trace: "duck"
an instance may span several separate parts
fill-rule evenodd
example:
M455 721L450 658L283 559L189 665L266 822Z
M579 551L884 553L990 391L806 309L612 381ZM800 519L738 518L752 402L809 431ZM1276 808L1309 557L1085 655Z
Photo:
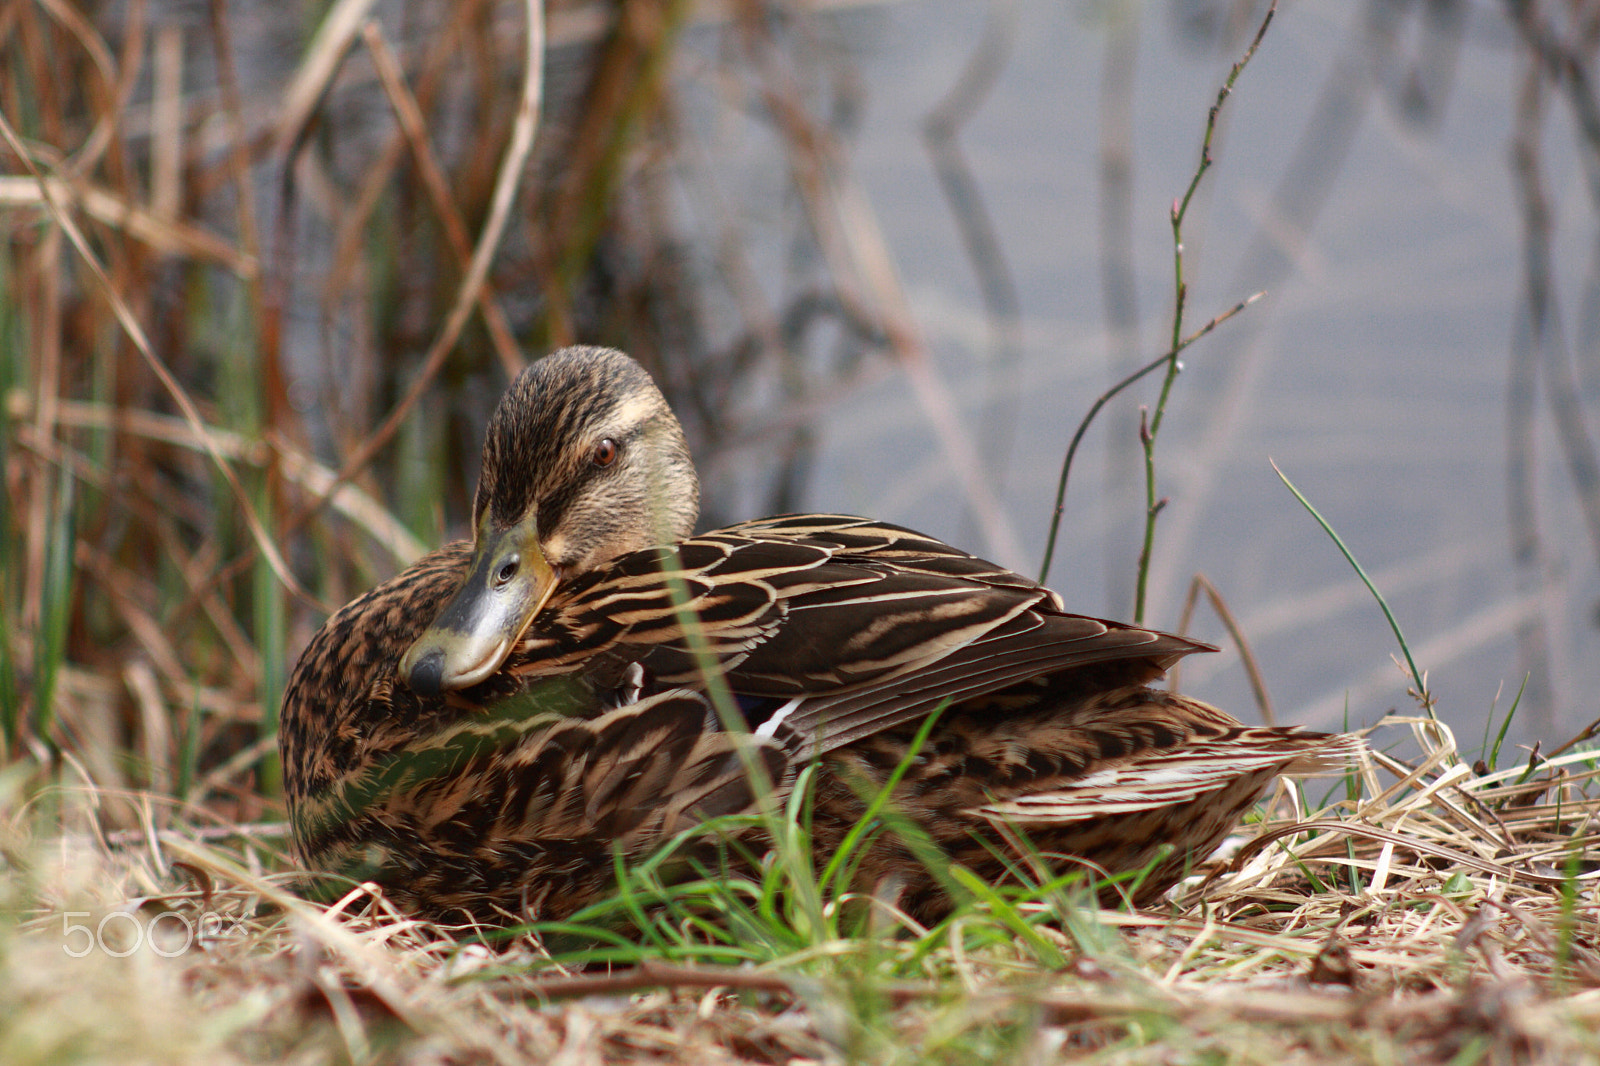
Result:
M1154 902L1209 856L1278 775L1338 772L1364 747L1358 736L1244 724L1219 708L1155 685L1180 657L1217 649L1183 636L1068 612L1059 594L1013 571L901 526L848 515L792 513L696 534L700 486L682 428L652 376L629 355L603 347L567 347L533 362L512 383L487 422L469 540L448 544L333 613L305 647L287 683L279 718L280 755L294 854L306 868L344 884L374 883L400 911L444 925L503 926L567 919L613 890L617 859L637 861L710 818L746 826L759 844L760 820L722 817L782 809L800 783L809 788L810 842L819 866L835 853L881 792L908 833L879 832L856 865L854 885L920 922L935 921L953 907L947 865L959 864L993 884L1032 870L1083 870L1131 905Z

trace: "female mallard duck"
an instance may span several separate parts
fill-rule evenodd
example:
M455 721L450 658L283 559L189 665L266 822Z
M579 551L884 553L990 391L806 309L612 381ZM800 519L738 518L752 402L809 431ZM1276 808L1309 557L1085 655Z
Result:
M1352 737L1244 725L1210 705L1146 686L1181 656L1210 647L1173 635L1066 613L1056 594L1021 576L904 528L839 515L785 515L694 536L699 486L679 424L646 371L619 351L570 347L535 363L514 382L489 421L473 515L475 540L444 547L332 615L302 654L286 693L279 732L290 816L299 857L312 868L380 883L401 907L433 919L495 922L566 917L608 888L616 852L636 858L703 818L753 809L762 793L784 794L800 767L817 760L812 833L819 859L828 856L903 762L893 802L951 858L992 881L1003 877L1020 831L1040 854L1113 874L1145 870L1136 898L1157 896L1212 850L1276 775L1341 765L1361 743ZM882 838L865 859L856 882L926 919L949 906L939 882L903 843ZM914 755L915 735L936 710L939 716Z

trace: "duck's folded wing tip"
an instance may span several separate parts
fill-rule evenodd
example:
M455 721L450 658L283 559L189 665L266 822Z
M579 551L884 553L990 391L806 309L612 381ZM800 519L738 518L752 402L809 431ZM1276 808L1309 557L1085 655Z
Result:
M1281 773L1292 776L1336 775L1346 773L1368 749L1366 741L1361 735L1353 733L1334 734L1302 734L1306 741L1320 741L1283 767Z

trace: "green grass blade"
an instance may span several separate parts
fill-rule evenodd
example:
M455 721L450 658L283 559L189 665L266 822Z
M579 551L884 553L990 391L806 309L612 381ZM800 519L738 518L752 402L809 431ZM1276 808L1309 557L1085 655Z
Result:
M200 689L197 685L185 719L179 743L177 774L173 792L178 798L187 801L191 798L190 794L198 777L200 745L200 736L202 725L202 709L200 701Z
M1507 735L1511 723L1520 705L1521 700L1525 692L1529 677L1525 674L1516 696L1503 721L1491 749L1486 743L1486 761L1491 772L1497 768L1498 756ZM1489 726L1486 721L1486 734Z
M54 688L58 672L65 655L66 634L70 622L74 580L73 552L75 543L73 496L74 482L68 467L62 463L59 470L44 558L44 570L38 627L35 644L33 722L34 735L49 746L54 722Z
M1392 611L1384 598L1350 550L1328 522L1273 461L1273 469L1291 492L1331 539L1375 599L1388 622L1401 648L1406 663L1415 684L1418 697L1426 714L1431 718L1436 718L1423 676L1414 661L1407 641Z
M924 720L907 751L884 784L871 799L863 815L847 834L834 856L830 860L819 879L824 893L838 882L839 872L855 853L863 837L874 824L889 802L894 791L919 754L938 719L947 705L947 702L938 707Z
M1064 968L1066 961L1059 947L1041 935L1025 917L998 890L961 865L951 865L950 874L965 887L975 899L981 901L1001 924L1029 946L1041 964L1053 969Z

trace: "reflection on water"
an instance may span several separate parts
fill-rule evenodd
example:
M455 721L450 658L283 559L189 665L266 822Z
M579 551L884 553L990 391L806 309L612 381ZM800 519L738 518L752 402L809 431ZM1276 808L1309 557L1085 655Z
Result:
M1597 713L1586 695L1600 680L1593 621L1600 585L1568 471L1540 398L1530 480L1545 559L1520 582L1509 545L1507 374L1522 297L1522 226L1508 157L1524 60L1497 10L1477 10L1466 23L1450 82L1438 46L1409 22L1400 26L1428 77L1395 77L1410 57L1374 55L1366 4L1295 5L1280 13L1225 111L1212 168L1187 231L1189 327L1263 287L1268 297L1188 351L1158 448L1161 512L1149 622L1173 626L1190 576L1202 571L1219 587L1254 643L1281 720L1328 726L1410 709L1389 626L1336 549L1278 480L1272 458L1333 524L1385 593L1463 746L1477 745L1491 705L1503 716L1528 669L1514 636L1520 626L1543 625L1550 663L1518 714L1522 739L1563 740ZM1111 379L1102 292L1098 161L1105 32L1080 6L1020 3L1010 60L961 137L1019 289L1023 358L1001 385L1015 407L1015 447L996 482L1026 557L1005 560L1036 572L1061 455L1077 420ZM891 5L842 17L860 29L866 110L851 156L895 256L917 323L977 433L983 423L989 329L972 269L932 173L919 128L982 32L984 10L952 2ZM1138 33L1130 150L1138 352L1159 355L1171 328L1172 268L1168 207L1192 174L1207 108L1244 40L1213 50L1177 39L1163 11L1146 7ZM890 375L851 395L824 419L820 460L804 506L868 512L992 551L969 520L928 423L901 376ZM1143 489L1136 462L1107 462L1103 448L1137 448L1136 404L1154 402L1155 383L1106 413L1076 471L1052 582L1082 611L1128 616ZM1576 306L1592 229L1568 117L1554 107L1543 173L1554 206L1556 291ZM1249 688L1231 653L1187 668L1185 688L1248 715ZM1220 640L1222 628L1202 611L1199 633ZM1416 122L1423 88L1440 110Z

